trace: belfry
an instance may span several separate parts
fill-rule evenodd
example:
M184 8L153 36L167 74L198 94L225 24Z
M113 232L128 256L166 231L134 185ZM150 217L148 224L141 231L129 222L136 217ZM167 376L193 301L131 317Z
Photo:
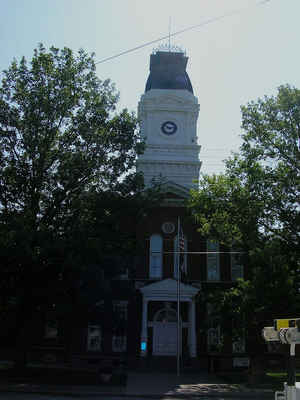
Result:
M166 181L188 188L193 187L198 179L201 165L199 158L200 149L197 136L197 122L199 111L198 99L194 96L192 85L186 70L188 58L181 52L161 51L157 50L150 56L150 73L146 83L145 92L142 96L138 106L138 114L141 125L141 133L146 142L146 151L138 158L138 170L143 172L146 185L150 184L151 180L161 177Z

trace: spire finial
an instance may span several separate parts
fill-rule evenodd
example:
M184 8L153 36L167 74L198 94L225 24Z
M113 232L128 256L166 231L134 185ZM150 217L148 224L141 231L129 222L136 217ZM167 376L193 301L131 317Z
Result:
M169 53L171 50L171 16L169 16Z
M175 35L173 34L171 34L171 16L169 16L169 29L168 36L166 36L162 39L168 39L168 42L165 42L161 44L156 48L153 49L153 54L154 54L159 51L160 52L166 52L173 53L178 52L176 53L181 53L185 54L185 52L180 46L172 45L171 42L171 36Z

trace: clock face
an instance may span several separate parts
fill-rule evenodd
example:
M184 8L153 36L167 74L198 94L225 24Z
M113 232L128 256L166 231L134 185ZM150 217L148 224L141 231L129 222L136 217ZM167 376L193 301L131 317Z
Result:
M161 129L164 134L167 135L172 135L176 133L177 129L177 125L172 121L166 121L161 125Z

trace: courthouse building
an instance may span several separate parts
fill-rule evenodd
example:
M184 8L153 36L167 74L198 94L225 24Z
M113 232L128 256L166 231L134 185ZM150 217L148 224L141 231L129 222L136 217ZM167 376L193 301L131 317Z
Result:
M135 291L134 302L128 300L128 325L126 342L128 342L127 355L137 357L141 363L167 360L174 365L178 349L181 349L183 359L191 365L208 368L210 354L221 351L243 357L245 350L244 340L232 343L231 338L223 338L218 318L209 316L212 312L211 308L204 300L204 294L217 286L229 287L239 277L243 277L243 267L229 251L215 243L201 237L193 220L188 214L185 205L191 188L196 188L201 166L200 153L201 138L197 133L197 124L200 106L186 70L188 59L183 52L157 51L150 56L150 71L143 94L138 105L138 115L141 125L141 132L146 142L146 151L138 158L138 170L143 172L146 185L151 185L152 181L162 179L162 189L165 195L164 200L147 215L137 227L137 238L143 250L137 259L135 273L131 276ZM180 263L182 279L179 286L180 300L180 346L178 346L178 318L177 314L178 290L177 280L178 270L178 228L184 238L184 256ZM234 360L228 356L225 362L227 366Z
M77 330L72 328L72 340L68 342L70 356L73 362L84 359L91 362L104 354L112 354L125 357L132 366L161 365L176 366L176 356L179 348L182 356L183 365L208 369L212 355L220 354L220 368L244 363L246 357L244 340L232 341L230 336L223 335L219 320L212 312L211 306L205 302L206 294L216 287L230 287L237 278L243 276L243 267L230 252L218 244L201 237L193 220L188 214L185 204L191 188L196 188L201 166L200 153L201 136L196 132L200 106L186 70L188 59L182 51L156 51L150 55L150 72L138 106L138 115L141 125L141 132L146 142L146 150L138 159L138 170L143 172L146 185L150 186L154 180L161 180L164 199L139 221L135 228L139 251L134 262L119 278L111 281L112 300L108 306L105 299L97 304L91 317L84 327L79 325ZM51 342L59 350L58 328L53 321L47 325L43 338L48 345L44 359L53 360L59 358L58 351L51 350ZM178 262L178 224L180 224L181 246L185 254ZM180 296L180 317L178 318L178 263L180 263L181 279L179 288ZM178 331L178 319L181 324ZM117 314L117 319L110 317Z

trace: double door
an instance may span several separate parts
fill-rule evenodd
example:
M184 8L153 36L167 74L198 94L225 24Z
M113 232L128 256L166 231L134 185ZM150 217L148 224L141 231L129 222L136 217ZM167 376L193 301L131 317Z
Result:
M178 337L177 322L155 322L153 325L153 355L160 356L175 356L177 353L177 335Z

